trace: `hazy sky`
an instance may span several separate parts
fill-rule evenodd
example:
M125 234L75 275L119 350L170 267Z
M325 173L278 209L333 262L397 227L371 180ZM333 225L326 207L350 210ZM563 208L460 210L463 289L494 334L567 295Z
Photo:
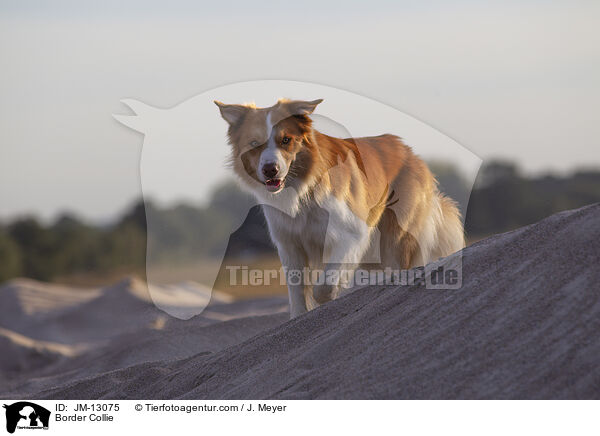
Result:
M50 219L62 210L71 210L88 219L105 220L115 216L140 195L139 166L142 136L117 123L110 114L128 112L119 101L129 96L159 107L170 107L213 88L242 81L270 79L298 80L336 87L380 101L417 118L469 148L485 160L496 156L515 160L528 172L567 171L578 166L600 166L600 64L599 1L531 2L374 2L344 2L344 7L309 1L295 2L282 9L277 2L217 2L201 5L194 2L0 2L0 202L0 219L31 212ZM351 108L360 117L361 107ZM389 132L403 135L390 126Z

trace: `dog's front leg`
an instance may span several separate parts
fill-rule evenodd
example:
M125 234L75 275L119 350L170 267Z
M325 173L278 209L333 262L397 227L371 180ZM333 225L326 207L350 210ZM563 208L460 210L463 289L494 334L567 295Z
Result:
M305 287L305 282L304 273L305 263L303 254L299 251L279 248L278 250L286 278L289 299L290 315L292 319L307 312L306 300L304 291Z
M341 285L346 285L340 280L343 278L350 278L358 266L369 245L371 230L366 225L357 231L344 234L342 238L337 239L326 238L326 243L324 253L325 262L324 263L324 283L314 286L313 291L313 295L317 303L323 304L336 298L339 293Z
M300 285L288 285L288 290L290 309L290 318L292 319L297 317L307 312L307 308L306 301L304 293L304 286Z

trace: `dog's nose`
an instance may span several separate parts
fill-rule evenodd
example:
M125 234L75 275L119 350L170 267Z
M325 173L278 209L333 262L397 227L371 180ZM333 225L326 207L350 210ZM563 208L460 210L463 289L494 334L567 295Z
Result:
M273 178L278 174L279 170L279 166L275 163L267 163L263 165L262 171L265 177L269 179Z

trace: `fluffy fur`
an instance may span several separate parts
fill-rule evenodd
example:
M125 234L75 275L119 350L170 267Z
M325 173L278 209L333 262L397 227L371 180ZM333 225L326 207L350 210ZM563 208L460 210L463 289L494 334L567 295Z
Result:
M222 116L229 124L228 135L232 149L231 164L243 187L253 193L263 205L270 235L277 248L283 266L288 270L321 269L327 272L355 270L361 263L377 264L377 268L405 269L421 265L450 254L464 247L463 228L455 202L438 191L437 182L425 163L398 137L387 134L375 137L336 139L313 129L310 115L322 100L308 101L279 100L274 106L259 109L253 105L227 105L216 101ZM307 301L322 304L336 297L340 283L325 283L311 288L291 279L288 283L291 317L307 312Z

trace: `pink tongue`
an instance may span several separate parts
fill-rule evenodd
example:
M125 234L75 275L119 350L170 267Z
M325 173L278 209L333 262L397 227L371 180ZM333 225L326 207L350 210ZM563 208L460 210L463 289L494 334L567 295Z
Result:
M276 187L280 186L281 180L276 179L278 180L269 180L265 183L269 186Z

